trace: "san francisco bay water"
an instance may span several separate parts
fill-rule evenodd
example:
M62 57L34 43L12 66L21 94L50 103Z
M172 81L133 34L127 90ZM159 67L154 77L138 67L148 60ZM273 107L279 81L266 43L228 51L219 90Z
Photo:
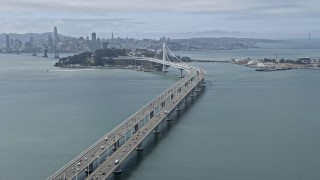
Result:
M122 177L129 180L166 179L226 179L230 180L283 179L320 179L320 120L318 111L320 103L320 72L313 70L295 70L266 73L257 72L252 69L231 64L215 63L193 63L207 70L207 88L185 109L183 114L169 122L152 144L146 147L141 160L130 162ZM19 55L0 54L0 179L45 179L90 145L172 84L178 80L175 73L148 73L122 69L86 70L63 70L53 67L54 59ZM214 55L206 58L221 58Z

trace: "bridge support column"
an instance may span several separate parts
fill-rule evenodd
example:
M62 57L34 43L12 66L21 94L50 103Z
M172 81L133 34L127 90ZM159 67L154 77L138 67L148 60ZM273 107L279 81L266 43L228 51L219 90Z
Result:
M92 163L88 165L86 170L85 171L88 176L89 176L89 174L93 172L93 164Z
M136 148L136 151L143 151L143 147L141 142Z
M113 149L116 150L119 148L119 140L117 140L114 144L114 145Z
M197 83L195 92L200 92L200 90L198 86L200 85L198 84Z
M170 102L174 97L174 94L175 93L171 94L170 98Z
M115 174L121 174L122 173L121 166L119 164L118 167L112 172Z
M158 125L154 128L153 133L155 134L159 134L160 132L158 129Z
M206 81L205 83L204 78L200 83L200 87L205 87Z
M166 119L166 121L172 121L172 120L169 116L169 114L167 114Z
M177 105L175 110L178 112L182 111L181 110L179 107L179 104Z
M138 130L139 128L137 123L134 127L134 132L135 134Z
M182 71L183 73L183 69L178 69L180 70L180 74L179 78L183 78Z
M186 95L184 99L184 103L188 103L189 102L187 98L188 98L188 95Z
M149 116L151 120L154 116L154 111L151 111L149 115Z
M165 107L166 103L166 101L165 101L161 103L161 108Z
M192 89L190 93L190 97L195 97L194 93L194 89Z

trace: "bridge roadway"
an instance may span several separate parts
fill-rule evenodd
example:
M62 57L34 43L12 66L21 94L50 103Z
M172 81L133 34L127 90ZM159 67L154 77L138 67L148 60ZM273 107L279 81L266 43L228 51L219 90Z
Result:
M143 140L148 134L154 130L157 126L181 101L189 95L195 93L194 91L198 91L200 86L204 83L205 71L199 68L180 63L165 62L157 59L147 58L135 58L135 60L155 62L186 70L189 73L183 78L170 87L120 124L111 131L105 135L83 152L76 157L47 179L49 180L74 179L78 179L78 175L85 171L93 171L86 179L103 179L109 176L112 172L118 168L121 163ZM98 167L93 170L93 163L100 159L102 154L108 153L108 158L100 160L102 164L98 163ZM110 153L110 149L115 149L115 152ZM116 159L120 163L114 163Z

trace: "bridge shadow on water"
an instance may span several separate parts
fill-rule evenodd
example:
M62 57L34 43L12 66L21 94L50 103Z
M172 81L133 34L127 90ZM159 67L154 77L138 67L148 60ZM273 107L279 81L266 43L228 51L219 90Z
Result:
M122 174L115 174L106 179L109 180L123 180L128 178L132 176L142 163L147 156L151 155L157 146L161 144L161 140L166 139L170 131L174 130L175 126L182 122L184 116L187 116L192 107L197 104L200 99L205 95L206 88L202 88L202 90L194 97L188 97L188 102L186 103L182 100L178 107L182 111L177 111L173 110L169 115L170 121L164 120L160 123L158 130L161 132L156 134L150 133L142 143L143 151L135 151L131 153L125 161L121 165Z

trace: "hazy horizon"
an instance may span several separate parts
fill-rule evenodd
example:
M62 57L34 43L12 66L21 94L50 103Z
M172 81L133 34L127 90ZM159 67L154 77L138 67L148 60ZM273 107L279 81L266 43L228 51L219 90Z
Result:
M209 38L207 39L214 38L218 39L221 38L229 38L242 39L240 38L249 39L262 39L266 40L283 41L308 41L308 37L298 38L289 38L279 39L273 38L253 37L244 37L224 36L215 36L217 37L211 36L205 36L197 35L185 37L178 37L172 36L174 37L168 36L161 36L161 34L153 36L145 36L141 35L141 37L121 36L116 34L115 33L114 38L120 38L124 39L126 38L139 40L148 39L158 40L164 37L169 38L175 40L182 39L186 39L205 38ZM14 34L15 36L19 36L33 34L41 35L54 32L47 32L41 32L37 33L33 32L21 33L6 33L0 32L0 37L2 34L3 38L2 36L3 39L6 34ZM61 33L57 33L60 35L68 37L77 38L82 37L86 38L88 36L90 40L91 38L91 32L90 34L86 34L82 36L78 36L68 35ZM113 32L105 32L106 36L102 36L98 34L97 37L104 39L111 39L111 33ZM320 36L315 38L311 38L311 41L316 40L316 41L320 40ZM28 41L30 37L25 37L28 39L25 41ZM34 38L38 39L35 37L34 37Z
M96 32L98 37L110 37L112 31L116 37L147 38L152 38L156 39L164 36L174 38L209 37L263 38L268 39L306 39L311 32L311 38L320 38L320 13L317 8L320 6L320 2L316 2L311 0L302 1L294 0L277 1L273 0L230 0L221 2L216 0L202 0L198 1L184 0L175 1L164 0L160 1L148 0L125 0L111 1L93 0L89 1L79 0L72 0L66 1L58 0L54 1L44 0L30 0L26 1L20 0L0 0L1 5L0 10L0 17L1 33L36 33L49 32L53 30L53 26L57 26L59 33L69 36L90 36L91 32Z

